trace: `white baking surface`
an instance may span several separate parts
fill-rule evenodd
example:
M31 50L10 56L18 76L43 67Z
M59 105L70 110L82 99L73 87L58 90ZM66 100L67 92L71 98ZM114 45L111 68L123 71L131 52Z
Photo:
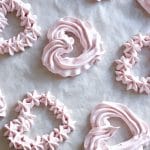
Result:
M22 100L27 91L32 91L35 89L40 92L49 90L72 111L72 117L76 122L76 129L67 141L58 148L61 150L82 150L84 139L90 128L89 119L90 112L95 106L97 104L104 100L118 102L128 105L133 111L150 124L150 96L143 94L138 94L125 90L125 86L120 83L115 81L114 68L113 62L122 55L121 45L133 35L140 32L144 34L146 33L150 33L150 17L135 0L105 0L101 2L93 2L89 0L27 0L24 2L29 2L32 6L33 13L38 16L37 17L38 22L42 29L42 35L32 48L28 49L23 53L16 54L15 56L11 57L7 55L3 56L0 56L0 86L7 102L8 107L7 112L7 118L0 120L0 150L9 150L8 141L3 136L3 125L16 117L16 113L14 113L14 108L18 100ZM47 69L42 66L41 59L42 50L47 43L46 33L49 27L53 25L55 21L61 17L65 17L66 16L72 16L87 20L92 24L93 24L102 37L106 51L100 62L89 70L74 78L62 78L47 71ZM34 110L34 112L38 116L35 120L35 124L28 135L33 138L38 134L48 133L53 127L57 127L58 123L51 114L49 119L49 113L42 108ZM146 50L141 53L141 61L137 64L133 70L135 75L145 76L149 75L150 71L149 65L150 59L150 51ZM22 30L19 26L19 19L17 19L12 15L8 15L9 20L9 24L1 35L6 38L10 37ZM123 129L109 142L115 143L129 138L129 134L122 124Z

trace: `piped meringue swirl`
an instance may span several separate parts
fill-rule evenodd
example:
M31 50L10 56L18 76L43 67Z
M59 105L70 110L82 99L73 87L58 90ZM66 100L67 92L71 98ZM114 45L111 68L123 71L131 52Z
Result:
M142 7L150 14L150 0L137 0Z
M56 98L49 93L50 92L39 95L35 90L33 93L28 93L26 98L21 101L19 101L15 111L19 113L18 118L17 118L13 120L9 122L11 123L5 125L6 132L4 134L8 139L10 142L10 147L14 147L15 149L32 150L55 150L58 148L59 144L63 142L67 139L68 139L68 135L74 130L74 121L72 121L70 116L65 106L56 100ZM52 132L49 134L45 134L41 136L37 136L35 140L29 138L25 133L30 130L34 122L34 118L37 116L31 114L31 109L35 106L41 106L39 105L43 105L48 108L49 111L54 113L53 114L57 117L55 118L61 120L61 125L59 125L59 128L54 128Z
M132 38L124 44L125 49L124 50L124 55L119 59L115 61L117 65L116 66L116 72L115 70L116 75L116 79L117 81L121 81L122 83L127 85L127 90L132 90L136 92L150 94L150 77L142 77L134 76L131 72L131 70L133 67L138 61L139 60L138 53L141 52L143 47L147 47L150 48L150 35L146 35L146 36L140 34L133 36L133 38Z
M103 102L95 107L91 114L91 124L92 128L86 137L84 142L84 146L85 150L143 150L143 147L148 145L149 143L150 145L150 129L148 125L143 121L140 119L127 107L123 105L118 103L108 102ZM109 119L111 119L112 118L119 118L125 122L129 128L132 135L132 137L128 140L118 144L114 145L108 145L107 141L113 136L119 127L114 126L111 124Z
M23 32L20 32L17 36L13 36L13 37L7 40L5 40L2 38L1 37L0 44L0 54L10 53L8 54L13 55L14 55L14 53L25 50L25 47L32 47L33 43L37 40L40 35L40 29L36 22L35 15L34 17L31 13L30 7L31 8L30 4L26 3L24 3L20 0L4 0L0 1L0 31L1 33L7 24L7 19L6 17L7 13L12 13L10 12L16 11L16 16L20 18L21 22L20 25L24 27L25 28Z
M100 36L96 30L87 22L82 21L76 18L66 17L67 18L62 18L58 20L53 29L49 29L47 36L49 41L48 45L44 48L42 58L42 62L45 67L50 71L53 73L58 74L64 77L73 76L79 75L83 70L87 70L88 69L95 63L100 60L101 56L104 52L102 45L101 37ZM75 40L74 41L74 36L78 38L83 48L82 53L77 57L67 57L66 54L69 54L72 50L73 52L73 47ZM70 32L73 36L69 36Z
M6 104L3 96L0 90L0 117L5 117L6 115Z

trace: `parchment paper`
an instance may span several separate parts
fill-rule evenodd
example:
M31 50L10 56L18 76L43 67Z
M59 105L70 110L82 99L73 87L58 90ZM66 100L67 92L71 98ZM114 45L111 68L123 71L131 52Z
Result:
M0 56L0 86L5 97L8 106L6 118L0 121L0 150L9 150L8 141L3 136L3 129L4 124L15 118L17 114L14 112L14 108L18 100L22 100L26 92L36 90L40 92L46 91L50 91L72 111L72 117L76 122L76 129L67 141L58 148L61 150L82 150L84 139L90 128L89 119L90 112L95 106L97 104L104 100L118 102L128 105L136 114L150 124L150 96L143 94L137 94L133 92L125 90L125 86L115 80L114 67L114 60L119 58L122 54L121 45L132 36L140 32L144 34L146 33L150 33L150 17L135 0L105 0L99 3L88 0L27 0L24 2L28 2L32 5L33 14L37 15L38 22L42 29L42 35L32 48L26 49L25 53L19 53L12 57L6 55L4 56ZM93 24L102 37L106 51L100 62L89 70L74 78L62 78L47 71L47 69L42 66L41 61L41 57L42 51L47 42L46 34L49 27L53 25L58 18L67 16L73 16L84 20L88 20L91 24ZM59 122L56 121L52 114L49 114L45 108L37 108L32 112L38 116L35 120L35 124L28 135L32 138L39 134L49 133L53 128L58 126ZM133 70L133 74L141 76L148 76L150 72L149 64L150 60L150 51L146 50L140 54L141 61L137 64ZM11 14L12 15L8 15L9 21L9 26L7 26L1 36L8 38L14 35L24 29L19 27L19 20ZM130 134L123 124L124 123L119 123L123 128L110 142L114 144L129 138Z

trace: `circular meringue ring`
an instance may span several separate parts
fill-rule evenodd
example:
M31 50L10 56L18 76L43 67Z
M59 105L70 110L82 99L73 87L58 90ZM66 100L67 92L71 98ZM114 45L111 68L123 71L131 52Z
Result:
M6 103L3 96L2 95L1 90L0 92L0 118L4 118L6 115Z
M150 128L145 122L140 119L129 109L125 106L121 104L112 102L104 102L94 107L96 108L92 111L90 119L92 128L86 137L84 142L84 146L85 150L142 150L146 145L147 147L150 143ZM109 139L113 136L120 127L117 127L111 124L110 119L113 118L119 118L126 123L129 128L132 135L132 137L126 141L124 141L118 144L114 145L110 145L107 143Z
M6 136L10 142L10 147L14 147L15 149L32 150L34 149L47 150L51 149L56 150L60 143L64 142L68 137L68 133L69 134L73 131L74 127L74 123L67 112L67 110L64 105L63 106L60 102L56 101L56 98L49 93L39 95L35 90L33 93L28 93L26 98L19 102L16 108L16 110L19 114L18 118L11 121L10 122L10 123L5 125L6 133L5 131L4 136ZM50 134L46 134L41 136L37 136L35 140L29 139L25 133L30 130L33 124L35 116L31 114L31 109L35 106L39 106L41 105L45 105L43 106L48 107L49 112L53 112L57 119L61 120L61 125L59 125L59 128L54 128L54 129Z
M138 57L138 52L140 52L144 46L150 48L150 35L142 36L144 35L139 34L134 36L133 37L133 38L126 42L124 45L125 48L123 53L125 54L120 58L121 59L115 61L117 65L116 66L116 72L115 70L116 75L116 79L117 81L121 81L123 84L127 85L127 90L133 90L136 92L150 94L150 77L142 77L140 78L137 76L132 75L131 70L136 63L137 63L139 58Z
M16 16L19 17L20 17L21 23L19 24L25 28L24 31L19 33L18 35L11 38L7 40L4 40L2 37L0 40L0 54L10 53L8 54L13 55L14 55L15 52L24 51L25 49L25 47L32 47L32 45L37 39L40 35L40 28L37 26L35 18L30 12L30 8L31 8L30 4L26 3L26 4L24 3L20 0L4 0L0 1L0 31L1 33L7 24L8 24L7 21L6 15L11 12L16 11Z
M49 29L47 36L49 41L48 45L44 48L42 58L42 62L45 67L51 72L63 76L63 77L74 76L81 74L82 71L88 69L101 58L101 56L104 52L100 35L98 33L88 22L82 21L76 18L66 17L67 18L62 18L58 20L54 27L55 28ZM68 54L73 51L73 46L75 42L75 37L78 38L83 48L83 49L80 55L76 57L67 57L67 53Z

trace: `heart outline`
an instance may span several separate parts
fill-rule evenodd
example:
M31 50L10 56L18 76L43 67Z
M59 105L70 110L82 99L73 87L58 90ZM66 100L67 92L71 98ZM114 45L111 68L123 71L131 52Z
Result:
M92 129L89 132L86 137L84 142L84 146L85 150L142 150L144 146L147 146L150 142L150 128L144 121L140 119L130 110L124 105L118 103L110 102L105 102L104 100L104 102L100 104L95 107L91 114L90 120ZM125 122L129 128L131 132L132 136L129 140L123 142L116 145L111 146L107 144L107 141L112 137L119 127L116 127L111 124L109 120L111 118L115 118L119 118Z
M35 91L32 93L28 93L26 98L21 102L22 101L19 101L15 111L19 113L18 118L14 119L15 120L10 121L10 123L5 125L6 130L4 134L10 142L9 146L14 148L17 149L22 149L26 150L27 149L29 150L34 149L47 150L51 149L56 150L60 143L61 143L68 139L68 134L70 134L74 129L74 122L71 118L65 106L56 100L56 97L52 96L49 92L40 95ZM60 119L61 121L61 125L60 123L59 128L54 128L52 132L49 134L45 134L41 136L37 136L35 140L33 140L29 138L25 135L26 132L30 130L30 129L33 124L35 116L31 114L31 109L35 106L39 106L41 105L45 105L43 106L48 107L48 110L53 113L56 117L56 119Z
M77 18L69 17L64 17L66 18L62 18L57 21L53 28L50 28L47 34L47 37L49 41L49 43L44 47L42 57L42 64L51 72L55 74L58 74L64 77L76 76L82 73L82 71L87 70L94 64L100 60L101 59L101 55L104 54L104 51L102 43L103 43L99 34L94 28L94 27L90 25L87 21L83 21ZM78 38L83 48L81 53L79 56L75 57L65 57L64 55L69 53L73 51L74 37L70 36L66 33L70 33L72 34Z
M132 90L138 93L143 93L150 94L150 77L142 77L134 76L130 71L133 67L138 61L139 60L138 53L143 50L142 49L143 47L147 47L150 48L150 34L148 35L146 35L138 34L134 36L128 41L124 44L125 50L124 48L123 55L120 59L116 60L115 59L116 66L115 70L116 78L117 81L120 81L127 86L126 90Z
M40 35L40 27L37 25L35 17L31 13L30 6L31 8L30 4L26 3L24 3L20 0L3 0L1 1L0 2L0 32L4 29L7 24L7 21L6 14L11 12L16 11L16 16L20 18L21 22L21 23L19 24L25 28L23 32L18 33L18 35L8 39L9 40L4 40L2 37L0 40L0 54L2 54L9 53L11 56L15 54L14 53L22 51L25 51L25 48L28 47L32 47L33 43L37 40Z

